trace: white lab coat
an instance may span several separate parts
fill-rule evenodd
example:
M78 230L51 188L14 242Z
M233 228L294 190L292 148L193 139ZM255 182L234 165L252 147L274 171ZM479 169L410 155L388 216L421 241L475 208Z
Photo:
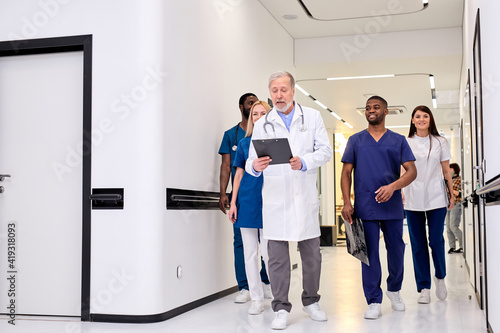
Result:
M290 133L286 128L285 124L274 108L269 112L268 121L274 125L275 131L274 134L270 125L266 126L267 134L264 129L265 117L263 117L255 124L252 139L281 138L288 138L293 156L298 156L303 159L307 167L307 171L292 170L290 164L269 165L263 172L264 176L263 193L263 230L264 238L272 240L293 241L302 241L320 236L319 217L319 201L317 187L317 171L319 167L327 162L332 156L332 148L320 113L312 108L302 107L302 112L296 103L295 111L290 128ZM246 163L246 171L255 176L252 170L253 162L257 157L253 144L251 144L248 159ZM300 131L303 111L306 131Z

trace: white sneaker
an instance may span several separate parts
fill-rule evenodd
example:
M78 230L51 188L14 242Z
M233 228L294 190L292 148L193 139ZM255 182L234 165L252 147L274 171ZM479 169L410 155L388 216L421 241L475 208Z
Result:
M264 311L264 307L262 303L262 301L252 301L252 303L249 309L248 310L248 314L253 315L257 315L263 312Z
M364 317L366 319L378 319L381 315L381 304L379 303L370 303L369 306L368 310L365 312Z
M420 295L417 301L418 303L422 304L426 304L430 303L430 290L428 289L422 289L420 293Z
M395 292L389 291L386 292L387 297L391 300L392 309L396 311L405 311L405 304L401 297L400 296L400 292L398 291Z
M319 302L317 302L310 305L306 306L303 307L303 311L310 315L312 320L319 321L327 321L327 317L324 311L322 311L318 303Z
M250 299L250 295L249 290L245 289L241 289L243 290L240 290L238 296L236 297L234 302L237 303L245 303L249 301Z
M447 290L446 285L444 279L441 279L435 278L436 288L436 292L435 292L438 299L443 300L447 298Z
M273 299L273 297L271 289L271 286L272 285L263 283L263 288L264 298L269 299Z
M282 309L277 312L275 312L276 316L274 320L273 320L271 324L271 328L277 330L282 330L287 328L289 312L286 312L288 311Z

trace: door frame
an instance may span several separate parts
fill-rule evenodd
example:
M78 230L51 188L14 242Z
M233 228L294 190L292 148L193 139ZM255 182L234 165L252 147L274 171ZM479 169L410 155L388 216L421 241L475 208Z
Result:
M473 62L474 102L475 150L473 154L473 162L475 171L475 178L477 182L475 183L476 193L479 188L484 186L485 180L485 158L484 153L483 112L482 89L481 41L480 22L480 10L478 9L476 14L475 27L473 42L473 52L472 56ZM475 249L479 251L480 291L480 308L485 310L487 324L488 322L488 294L487 271L486 246L486 229L485 206L485 200L482 196L478 196L477 214L478 238L479 243Z
M81 321L90 321L90 278L91 256L91 202L89 199L91 192L91 149L92 103L92 35L79 35L73 36L7 41L0 42L0 57L11 56L45 54L65 52L83 51L83 124L82 185L82 251L81 308Z

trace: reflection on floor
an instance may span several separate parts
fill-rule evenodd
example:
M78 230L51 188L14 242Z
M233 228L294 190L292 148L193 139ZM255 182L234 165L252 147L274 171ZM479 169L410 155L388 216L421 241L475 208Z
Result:
M299 269L293 270L290 297L293 307L290 317L290 324L286 332L357 332L388 332L392 333L409 332L439 333L448 332L486 332L484 313L479 308L465 268L464 257L460 254L447 254L447 274L448 298L444 302L436 299L433 285L430 304L418 304L408 235L404 234L407 245L405 256L405 277L402 290L402 296L406 304L406 312L396 312L391 309L390 302L385 296L382 305L382 317L377 320L365 320L363 316L367 306L362 292L360 266L359 262L348 254L342 243L335 247L326 247L322 249L323 259L323 267L320 293L322 297L320 304L328 316L328 322L313 322L303 311L300 303L301 283L301 273ZM179 332L196 332L213 333L228 332L247 333L270 332L270 324L274 317L269 300L265 302L266 310L263 314L256 316L247 315L247 310L250 304L237 304L233 302L235 295L231 295L161 323L137 325L78 322L17 318L15 327L7 323L6 317L0 317L0 333L33 333L37 332L62 333L90 332L97 333L126 332L130 333ZM383 273L383 288L385 292L385 280L387 276L384 250L385 246L380 244Z

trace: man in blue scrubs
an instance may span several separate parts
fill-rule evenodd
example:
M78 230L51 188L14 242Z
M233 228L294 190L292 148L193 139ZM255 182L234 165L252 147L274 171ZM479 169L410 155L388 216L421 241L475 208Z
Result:
M235 126L225 132L222 141L219 152L222 158L220 172L220 191L219 208L225 215L229 205L230 200L226 193L230 177L232 185L235 172L235 168L232 167L236 154L236 152L239 141L245 137L251 106L258 100L255 94L251 93L246 93L239 98L239 107L241 114L241 121ZM240 229L233 226L234 242L233 240L236 279L238 283L239 293L235 300L236 303L245 303L250 300L249 290L246 274L244 260L243 244ZM262 261L261 278L265 286L264 290L266 298L271 298L271 294L268 276L267 276L264 263Z
M387 296L391 300L392 308L397 311L405 311L405 306L399 292L402 284L404 267L404 251L405 245L402 238L404 213L401 189L409 184L416 178L417 172L414 162L415 158L404 136L391 131L385 128L385 117L388 113L386 100L379 96L371 96L366 103L365 115L368 122L368 128L351 136L348 141L345 151L342 158L343 166L341 177L341 188L344 201L342 216L349 223L353 223L352 215L355 213L362 221L364 229L368 255L370 265L362 264L362 278L365 297L369 307L365 314L365 319L378 319L381 314L381 304L383 295L381 287L381 268L379 254L380 229L382 229L386 246L389 275L387 279ZM351 203L350 198L352 178L350 178L354 170L354 209ZM400 178L401 166L407 171Z

